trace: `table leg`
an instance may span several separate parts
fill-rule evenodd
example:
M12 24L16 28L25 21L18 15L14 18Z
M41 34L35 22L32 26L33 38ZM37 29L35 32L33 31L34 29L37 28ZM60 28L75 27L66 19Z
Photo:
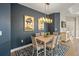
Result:
M46 43L44 43L45 47L44 45L44 54L46 57Z

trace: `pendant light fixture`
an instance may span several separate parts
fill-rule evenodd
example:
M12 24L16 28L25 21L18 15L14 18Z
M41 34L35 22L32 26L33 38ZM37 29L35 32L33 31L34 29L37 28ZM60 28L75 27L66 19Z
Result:
M52 19L50 19L49 15L46 15L47 13L45 15L45 17L43 17L43 21L46 23L52 23ZM45 3L45 12L49 11L49 6L50 4L49 3Z

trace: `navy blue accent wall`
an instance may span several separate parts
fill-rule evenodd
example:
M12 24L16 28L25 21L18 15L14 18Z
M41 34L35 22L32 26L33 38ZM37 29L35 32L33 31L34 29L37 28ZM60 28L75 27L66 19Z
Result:
M0 56L3 56L10 55L10 32L11 34L10 29L10 24L11 26L10 21L10 4L0 4L0 31L2 31L2 36L0 36Z
M31 43L31 35L37 32L39 32L38 29L38 18L42 17L43 16L45 15L35 10L29 8L21 5L19 4L11 4L11 47L12 49L17 47ZM36 19L35 20L34 24L35 22L34 26L34 28L35 26L34 31L29 32L25 32L23 28L24 25L23 20L24 20L23 17L24 15L31 16L32 16ZM46 32L47 31L46 24L45 27L44 32ZM21 40L24 40L24 43L21 43Z
M38 18L39 18L45 15L37 11L21 5L17 4L0 4L0 32L1 30L3 35L1 36L0 37L0 55L4 56L5 55L10 55L10 48L13 49L13 48L17 48L17 47L31 43L31 37L30 36L35 33L38 32L39 32L38 29ZM55 26L57 28L57 32L60 32L60 13L54 13L49 16L53 19L53 23L52 24L45 24L45 30L44 28L43 32L50 31L52 33L54 30L55 32ZM23 20L23 16L26 15L33 16L35 18L35 22L34 27L35 27L33 33L32 31L30 32L25 32L23 28L24 23ZM24 40L23 44L22 42L21 44L21 40ZM11 10L11 15L10 16L10 12ZM47 30L47 25L48 25L48 29ZM11 41L11 45L10 43ZM11 9L10 8L11 6Z
M52 24L48 24L48 31L52 32L50 33L55 32L60 32L60 13L54 13L50 15L49 15L51 19L52 17L53 23Z

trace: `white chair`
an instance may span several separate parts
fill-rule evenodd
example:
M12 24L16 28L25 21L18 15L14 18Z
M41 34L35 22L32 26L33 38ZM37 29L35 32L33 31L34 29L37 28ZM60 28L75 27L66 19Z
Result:
M54 36L54 38L52 38L51 42L47 44L47 48L48 48L51 55L53 55L54 48L56 47L57 41L56 43L57 39L57 36Z
M67 31L66 34L66 41L71 40L71 42L73 38L69 31Z
M42 37L43 36L46 34L43 32L40 33Z
M61 36L60 40L61 38L60 43L60 44L64 46L69 47L67 44L71 39L69 32L61 32L60 36Z
M36 37L31 36L33 48L33 52L32 55L33 55L35 50L37 50L37 56L41 53L44 51L39 52L40 50L44 48L44 46L42 42L37 39L34 38Z
M50 35L50 32L47 32L47 35Z
M66 40L66 32L60 32L61 40Z
M44 47L44 43L37 39L34 41L36 41L36 45L37 53L37 57L40 53L44 53ZM41 50L42 48L43 50L43 51ZM40 51L40 52L39 53L39 51Z
M60 34L61 36L61 40L66 41L71 40L72 36L71 36L69 31L65 32L61 32Z
M57 39L56 44L58 45L61 39L61 35L57 35Z
M40 33L36 33L36 36L40 36Z
M58 32L53 32L53 35L58 35Z
M33 55L36 48L35 37L33 36L31 36L32 41L33 51L32 55Z

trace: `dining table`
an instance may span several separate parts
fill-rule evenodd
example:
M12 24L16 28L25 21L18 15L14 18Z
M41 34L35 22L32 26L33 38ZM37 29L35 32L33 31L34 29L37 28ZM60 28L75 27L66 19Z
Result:
M54 40L54 35L48 35L46 36L38 36L34 38L37 40L39 40L44 43L44 54L46 57L46 44L52 40L53 38Z

